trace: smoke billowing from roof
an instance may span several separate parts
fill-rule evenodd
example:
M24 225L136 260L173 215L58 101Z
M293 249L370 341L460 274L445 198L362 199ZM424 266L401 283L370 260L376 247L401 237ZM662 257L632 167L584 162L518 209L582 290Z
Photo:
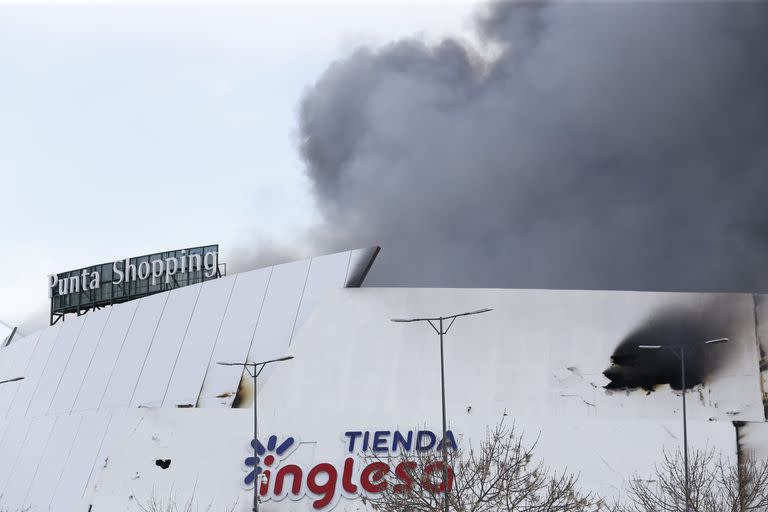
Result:
M477 17L476 39L501 51L491 60L463 41L448 38L435 45L413 38L376 48L362 48L331 65L306 94L300 109L300 149L326 222L308 243L322 249L380 244L384 249L368 280L369 285L595 288L711 291L768 290L768 210L764 205L768 187L768 2L656 2L508 3L491 5Z

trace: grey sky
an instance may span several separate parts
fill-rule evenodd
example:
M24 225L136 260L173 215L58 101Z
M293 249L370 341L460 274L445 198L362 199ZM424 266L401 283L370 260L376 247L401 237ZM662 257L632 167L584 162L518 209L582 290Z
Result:
M428 3L415 7L398 2L364 4L360 2L299 4L247 3L234 6L190 5L100 5L14 6L0 3L0 244L0 318L16 323L32 315L39 319L46 306L45 277L48 273L155 251L212 242L221 243L225 261L233 250L273 241L293 241L303 229L319 220L296 147L298 105L303 93L333 61L346 55L359 44L378 44L419 32L430 38L467 31L472 2Z

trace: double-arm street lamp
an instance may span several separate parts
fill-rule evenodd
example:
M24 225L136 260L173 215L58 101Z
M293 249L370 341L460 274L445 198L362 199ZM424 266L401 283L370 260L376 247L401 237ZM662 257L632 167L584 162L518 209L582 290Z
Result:
M293 359L293 356L287 356L260 362L250 363L246 363L218 362L217 364L225 366L243 366L253 378L254 414L253 418L254 436L253 448L254 450L254 477L253 512L258 512L259 508L259 500L258 496L259 488L259 479L256 470L258 454L258 431L257 398L257 379L267 364L285 361ZM251 366L253 369L253 373L251 373Z
M688 454L687 427L686 396L686 381L685 358L685 345L681 344L674 345L638 345L638 348L644 350L653 350L668 349L678 358L681 364L681 380L683 409L683 428L684 446L685 498L685 508L686 512L690 511L689 465ZM717 338L701 342L702 346L710 345L728 342L729 338ZM696 344L694 348L699 348Z
M444 511L448 512L449 508L448 477L447 445L446 440L447 435L446 412L445 386L444 363L444 345L443 340L444 336L450 329L457 318L484 313L492 311L493 310L488 308L446 316L402 319L398 318L390 321L400 323L423 322L428 323L439 336L440 346L441 384L442 406L442 452L443 472L444 496ZM449 321L447 327L444 327L444 322Z

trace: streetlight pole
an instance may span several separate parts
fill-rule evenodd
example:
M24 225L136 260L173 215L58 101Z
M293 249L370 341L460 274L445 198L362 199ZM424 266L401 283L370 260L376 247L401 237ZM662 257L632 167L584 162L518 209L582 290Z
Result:
M446 316L402 319L401 318L391 319L392 322L400 323L423 322L428 323L439 336L440 346L441 393L442 403L442 451L443 473L444 495L444 512L449 512L448 468L447 445L446 441L447 435L446 405L445 390L444 351L444 337L450 329L457 318L460 317L474 315L493 311L489 308L483 309ZM444 321L450 320L447 327L444 328Z
M253 422L254 432L254 440L253 444L254 454L254 479L253 512L259 512L259 500L258 496L260 479L256 473L257 460L258 456L258 426L257 403L257 379L267 364L285 361L293 359L293 356L287 356L260 362L250 363L240 363L218 362L217 364L225 366L242 366L250 373L250 367L253 367L253 378L254 410Z
M685 348L681 343L680 345L638 345L638 349L651 350L656 350L666 348L670 350L681 362L681 374L683 423L684 457L684 478L685 508L686 512L690 511L689 461L687 427L686 392ZM703 342L703 345L709 345L728 342L729 338L717 338Z

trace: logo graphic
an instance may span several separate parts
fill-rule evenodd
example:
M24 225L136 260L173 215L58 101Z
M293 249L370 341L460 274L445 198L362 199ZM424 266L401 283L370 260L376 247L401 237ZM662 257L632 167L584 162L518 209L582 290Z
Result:
M269 436L266 447L257 440L253 440L250 445L250 455L244 459L243 468L248 473L242 482L246 489L258 484L258 494L264 501L299 500L306 498L311 500L312 509L319 511L328 511L334 508L340 498L357 499L361 494L371 496L381 493L391 485L395 493L407 492L416 485L430 492L444 492L451 489L454 477L453 467L447 467L447 480L443 481L443 463L438 460L425 466L416 474L416 463L411 461L367 460L367 455L375 453L392 454L407 452L440 452L445 442L452 451L457 449L453 433L447 430L444 441L430 430L415 430L411 431L387 430L365 431L343 431L342 439L344 447L343 460L318 460L311 463L285 460L300 446L295 437L285 437L281 442L276 435Z
M251 455L244 460L244 465L248 468L253 468L245 477L243 483L249 487L254 484L256 478L260 475L267 469L273 467L292 452L299 445L293 437L288 437L278 445L278 440L277 436L273 435L268 438L266 449L258 439L251 441L251 449L255 451L257 456Z

